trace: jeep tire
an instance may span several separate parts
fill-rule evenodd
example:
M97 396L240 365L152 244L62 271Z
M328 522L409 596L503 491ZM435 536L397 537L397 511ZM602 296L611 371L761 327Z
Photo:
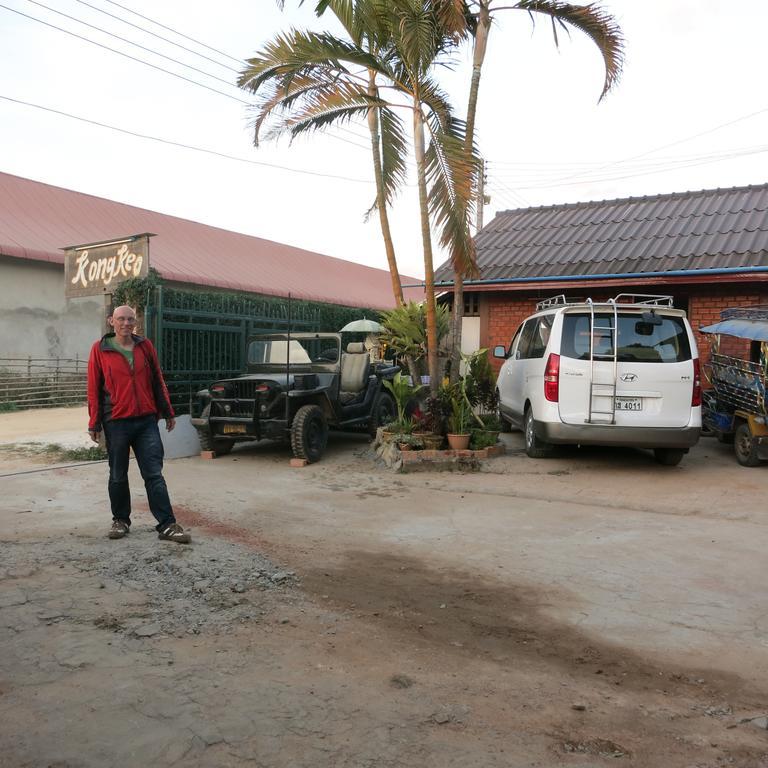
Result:
M328 425L321 409L316 405L304 405L298 409L291 425L291 446L295 457L305 459L310 463L318 461L322 456L327 445L328 433Z
M396 405L392 396L384 391L380 391L376 397L371 412L368 430L372 438L376 436L378 427L383 426L395 420L397 415Z
M216 456L223 456L230 453L234 445L234 441L230 439L212 437L210 433L206 430L199 430L198 432L201 451L213 451Z

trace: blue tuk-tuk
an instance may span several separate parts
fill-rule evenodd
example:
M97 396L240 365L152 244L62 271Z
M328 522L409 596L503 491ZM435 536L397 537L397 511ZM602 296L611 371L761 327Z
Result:
M720 322L701 328L701 332L709 335L711 342L710 360L704 367L704 375L713 388L704 393L702 415L703 426L723 442L732 442L737 460L742 466L753 467L768 459L768 430L766 404L766 382L768 378L768 306L764 306L728 309L722 312ZM723 335L747 341L741 347L749 350L743 357L724 354L722 348L726 346Z

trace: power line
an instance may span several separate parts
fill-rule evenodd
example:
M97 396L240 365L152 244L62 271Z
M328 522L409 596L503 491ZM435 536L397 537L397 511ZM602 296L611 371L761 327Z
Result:
M113 0L104 0L107 2L151 23L152 23L181 37L236 62L241 65L243 62L239 59L201 42L155 20L141 14Z
M4 9L26 18L32 20L63 33L71 36L139 63L165 73L189 83L195 85L231 99L233 99L245 105L250 103L212 87L196 81L164 68L110 47L60 27L4 5L0 3L0 8Z
M26 1L44 9L87 27L102 33L154 55L208 77L232 87L236 87L234 83L230 81L185 63L152 49L135 42L78 18L52 8L36 0L28 0ZM83 0L77 0L79 3Z
M251 106L251 102L239 98L231 94L226 93L215 88L149 62L70 31L2 4L0 4L0 8L4 9L53 29L109 51L151 68L165 73L189 83L226 97L246 106ZM369 149L369 147L359 144L328 132L329 137L362 149Z
M561 181L553 181L534 184L522 185L520 189L547 189L556 187L591 184L614 181L641 176L670 172L684 168L695 167L717 162L722 162L742 157L768 152L768 145L764 147L738 153L729 153L724 155L695 160L685 160L671 166L641 170L634 173L618 175L608 175L601 177L588 177L575 180L570 176Z
M677 157L678 158L667 157L644 163L628 164L626 170L636 171L643 171L655 168L672 168L692 162L703 161L715 161L759 153L768 149L766 145L755 147L748 147ZM520 182L524 181L539 180L545 183L567 179L572 177L559 175L556 168L552 167L548 169L541 169L538 173L535 169L514 171L509 169L494 173L498 178L513 179ZM599 172L599 167L592 170L584 170L584 176Z
M373 184L372 180L362 179L299 169L236 156L171 140L140 133L86 118L52 108L13 98L0 94L0 99L10 102L33 108L99 127L111 130L134 137L157 142L167 145L199 152L226 159L295 173L358 183Z
M131 22L83 0L74 0L77 2L127 25L152 36L165 42L206 60L218 66L222 67L239 74L239 70L196 51L179 43L173 41L146 28ZM202 43L196 43L199 45L205 45ZM152 23L158 24L153 21Z
M634 160L644 157L655 152L685 143L717 131L743 121L768 112L768 106L759 110L718 125L704 131L698 133L629 157L621 160L608 163L596 169L597 171L602 170ZM571 175L565 179L572 179L585 175L586 172L582 172Z

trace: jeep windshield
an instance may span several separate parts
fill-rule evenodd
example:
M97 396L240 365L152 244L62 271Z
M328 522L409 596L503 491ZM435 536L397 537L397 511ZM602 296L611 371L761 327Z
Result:
M288 363L299 366L306 366L316 363L328 364L337 362L339 358L339 338L335 336L290 337L290 344L286 335L268 336L250 340L248 347L247 361L249 368L268 367L283 367Z
M658 314L618 312L617 361L624 362L676 363L691 360L691 349L683 317L675 315L664 315ZM585 360L590 359L590 315L586 313L569 313L564 313L561 354L570 358ZM593 347L595 359L613 359L614 313L595 312Z

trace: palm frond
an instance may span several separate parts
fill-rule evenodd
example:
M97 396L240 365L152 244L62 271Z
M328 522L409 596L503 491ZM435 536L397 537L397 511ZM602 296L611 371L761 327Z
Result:
M379 124L381 136L380 144L382 161L382 177L386 202L391 203L398 188L404 183L407 172L406 160L408 145L405 129L402 119L390 108L379 108Z
M614 16L594 2L584 5L577 5L559 0L518 0L512 8L528 12L535 23L534 14L543 14L551 17L555 44L559 44L557 33L558 27L567 31L570 26L586 34L595 43L603 58L605 69L605 75L603 87L599 100L602 100L618 81L621 75L624 59L624 37Z
M479 170L479 161L477 157L467 155L462 128L463 124L454 120L449 131L444 131L435 118L431 117L428 122L430 126L430 143L426 152L427 175L429 183L429 206L430 216L438 233L441 246L448 250L454 270L465 276L476 276L478 272L474 242L471 235L469 223L474 214L475 204L474 194Z

